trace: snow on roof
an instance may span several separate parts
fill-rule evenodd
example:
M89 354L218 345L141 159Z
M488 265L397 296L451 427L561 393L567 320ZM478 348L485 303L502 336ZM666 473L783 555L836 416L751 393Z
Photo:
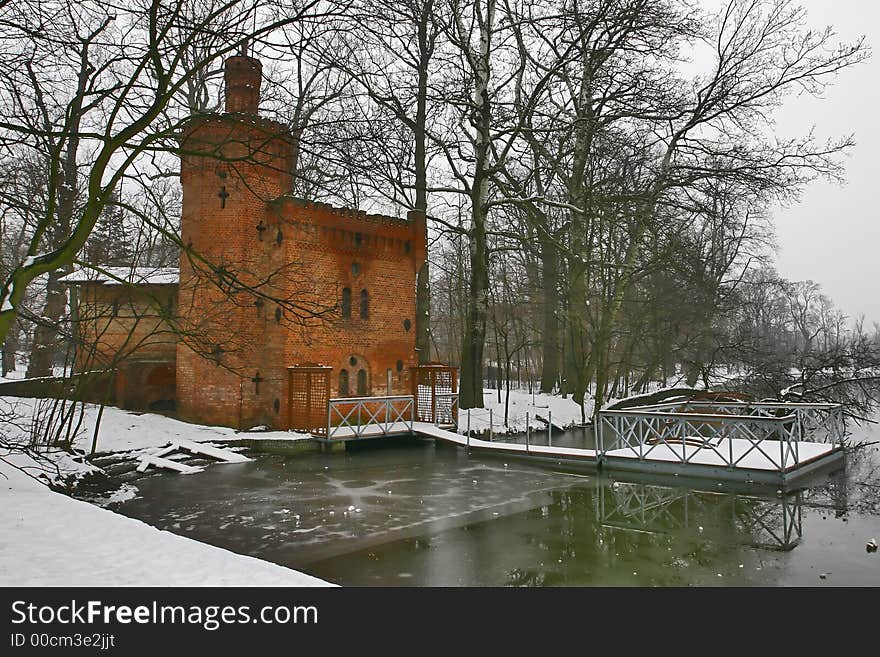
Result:
M165 267L101 267L102 271L97 271L92 269L80 268L61 278L59 282L74 284L93 283L107 285L121 285L125 283L135 285L177 285L179 280L179 268Z

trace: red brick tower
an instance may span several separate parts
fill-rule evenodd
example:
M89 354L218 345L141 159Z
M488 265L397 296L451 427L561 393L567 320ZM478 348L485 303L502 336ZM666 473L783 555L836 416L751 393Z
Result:
M288 367L316 362L333 368L330 392L337 397L410 393L409 367L415 364L415 280L426 255L424 216L400 218L357 211L293 197L291 176L293 143L285 126L258 116L261 70L258 59L237 55L225 63L226 113L193 117L183 130L181 165L183 196L181 230L184 247L181 255L178 312L180 332L176 361L177 408L182 419L246 428L261 424L280 429L298 425L289 415Z
M276 425L284 397L283 360L285 330L278 318L281 312L276 299L285 297L284 282L278 274L287 266L278 219L270 215L268 202L291 190L292 143L285 125L258 116L261 70L259 59L236 55L225 62L226 110L225 114L192 117L182 133L181 179L183 188L181 227L182 245L178 311L181 333L177 354L177 405L181 417L207 423L249 427L259 424Z

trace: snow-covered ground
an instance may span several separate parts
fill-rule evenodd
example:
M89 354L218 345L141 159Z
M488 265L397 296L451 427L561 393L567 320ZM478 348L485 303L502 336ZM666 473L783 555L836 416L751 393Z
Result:
M251 557L241 555L157 529L141 522L55 492L5 463L0 462L0 570L0 586L321 586L329 583L305 574Z
M138 450L161 446L176 438L183 438L197 442L254 439L295 440L310 439L308 435L284 431L269 432L264 431L241 432L225 427L192 424L157 414L132 412L109 406L104 409L101 419L96 448L96 452L114 452ZM12 412L18 419L13 430L22 435L31 424L32 417L40 415L41 407L53 401L26 398L0 397L0 417L6 412ZM99 407L87 403L80 428L73 442L74 449L90 453Z
M511 390L507 426L504 422L505 393L502 389L500 403L497 390L484 389L484 409L470 409L470 430L480 432L488 430L490 422L490 408L493 433L521 433L526 431L526 415L532 429L545 429L546 424L537 419L536 416L551 420L554 425L565 427L582 423L581 406L571 399L542 393ZM468 426L468 410L462 410L459 414L459 430L465 432ZM592 399L588 399L585 405L585 417L589 422L592 412Z

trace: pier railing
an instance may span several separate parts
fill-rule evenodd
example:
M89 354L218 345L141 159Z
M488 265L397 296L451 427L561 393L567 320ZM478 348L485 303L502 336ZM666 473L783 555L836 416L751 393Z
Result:
M459 394L454 392L442 393L435 393L435 405L433 415L433 422L435 425L442 426L456 425L458 416L458 406Z
M603 457L612 452L632 458L671 461L684 464L691 463L699 456L702 462L707 453L712 453L728 468L748 468L753 456L761 456L775 469L782 472L801 462L800 444L806 442L830 443L842 447L844 439L842 406L834 404L735 403L695 401L600 411L597 436L598 453Z
M406 431L412 432L414 401L413 396L384 396L375 397L331 398L328 403L327 426L326 440L346 438L344 439L379 436Z

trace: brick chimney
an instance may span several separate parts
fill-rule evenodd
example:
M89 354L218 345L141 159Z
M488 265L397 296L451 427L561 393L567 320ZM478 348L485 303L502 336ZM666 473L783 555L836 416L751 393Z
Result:
M261 81L261 63L258 59L244 55L230 57L225 61L224 72L226 95L226 113L244 113L257 115L258 111Z

